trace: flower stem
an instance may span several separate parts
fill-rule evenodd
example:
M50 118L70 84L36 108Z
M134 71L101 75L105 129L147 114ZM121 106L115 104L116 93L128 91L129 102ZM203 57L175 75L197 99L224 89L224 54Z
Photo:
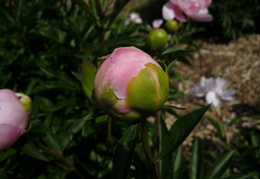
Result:
M60 153L59 153L52 149L40 143L35 141L32 137L27 134L24 136L26 136L28 140L29 140L35 144L43 151L46 153L55 157L61 161L68 167L69 167L70 171L74 171L78 176L80 179L84 179L84 177L78 170L74 165L72 162L71 162L65 157Z
M147 129L147 123L146 119L144 120L142 120L141 125L141 139L145 156L148 162L148 166L150 171L151 177L153 179L158 179L157 173L154 161L152 155L149 145Z
M160 152L161 148L160 150L161 135L161 126L160 124L161 120L160 122L161 118L160 120L161 111L158 111L156 114L157 125L155 126L157 126L156 131L156 135L157 139L156 143L157 151L157 158L160 158ZM161 177L161 169L160 162L157 163L158 175L158 179L162 178Z

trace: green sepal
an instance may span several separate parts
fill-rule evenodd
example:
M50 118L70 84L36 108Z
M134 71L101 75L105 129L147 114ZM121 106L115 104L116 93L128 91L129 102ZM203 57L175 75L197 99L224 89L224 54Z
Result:
M157 63L161 66L166 73L167 73L167 66L165 62L165 61L159 59L155 59Z
M23 107L29 116L31 113L32 105L32 101L30 97L27 95L23 93L16 93L16 94L18 97Z
M86 60L85 60L82 65L82 69L81 74L82 84L83 90L85 94L88 99L92 104L97 104L95 103L94 94L94 82L97 70L96 68L90 61Z
M147 65L146 63L146 68L142 69L138 75L130 80L128 86L127 91L127 95L126 104L129 108L137 111L143 115L144 116L152 115L160 109L166 100L168 96L169 90L169 84L168 77L164 71L160 68L154 64L150 63L148 63Z

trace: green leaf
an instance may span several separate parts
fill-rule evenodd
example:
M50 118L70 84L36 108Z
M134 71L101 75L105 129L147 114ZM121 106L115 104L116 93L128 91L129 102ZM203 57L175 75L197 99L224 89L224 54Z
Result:
M84 92L88 99L92 104L96 104L95 103L93 99L94 82L96 73L97 71L96 67L89 61L87 60L85 60L82 65L81 80L82 78L82 85Z
M182 174L184 170L184 160L182 152L182 148L180 147L179 147L176 154L174 162L174 177L172 178L177 179L178 179L182 178Z
M24 144L21 148L22 151L26 154L30 156L39 160L45 161L49 161L48 160L40 151L33 143L29 141L29 143L28 141L25 145Z
M233 158L234 152L236 151L231 151L223 155L220 159L215 162L211 168L207 173L205 179L212 179L219 178L226 170L231 163Z
M162 159L161 164L161 178L168 179L168 178L172 178L173 172L173 156L171 153L169 154L165 157ZM160 127L161 131L160 140L161 141L163 135L164 136L168 134L168 130L166 125L165 120L160 120ZM163 114L165 113L161 113L161 115ZM164 119L164 115L162 118ZM160 150L161 148L161 147L160 145ZM161 144L161 142L159 143ZM157 120L156 121L157 123Z
M186 110L186 108L176 107L178 106L167 105L163 105L163 107L161 108L168 109L175 109L182 110Z
M75 120L70 126L68 130L67 128L67 136L63 138L62 145L64 149L73 141L75 135L83 128L87 126L86 124L92 119L92 113L91 113L87 115L78 121L79 120ZM89 130L88 132L90 132Z
M50 147L59 153L62 153L63 149L62 145L62 141L61 138L60 138L56 135L50 132L48 132L46 136L46 141L49 147Z
M206 117L217 130L217 134L221 137L224 138L226 136L225 131L224 125L223 124L220 120L216 119L216 120L211 118L211 117L208 116Z
M98 13L99 13L98 11L99 9L97 4L95 4L99 1L93 0L89 0L89 5L88 9L91 14L94 18L96 23L97 23L98 26L100 26L100 18Z
M248 174L238 174L240 175L235 175L229 178L232 179L252 179L252 175Z
M161 54L161 55L165 55L171 53L179 51L186 51L186 49L182 47L168 47L170 48L166 48Z
M127 130L124 135L119 142L116 148L114 153L113 164L113 178L116 179L123 179L127 178L127 174L131 164L136 145L138 140L140 129L140 125L136 124L131 126L127 129Z
M198 138L193 145L192 150L192 154L190 163L189 174L189 179L200 179L200 175L202 164L202 151L200 141Z
M130 0L116 0L114 4L114 5L113 11L110 17L110 25L112 24L115 19L123 9L125 6Z
M193 111L190 113L182 117L181 117L174 123L169 132L169 134L162 138L162 145L161 158L165 157L168 153L172 152L181 145L181 144L188 136L194 128L198 123L210 106L209 104L208 106L200 108L200 109Z
M81 77L82 79L82 77L80 73L74 72L73 71L71 72L77 80L82 81Z
M177 60L177 59L173 60L167 67L167 74L169 75L171 72L175 63Z

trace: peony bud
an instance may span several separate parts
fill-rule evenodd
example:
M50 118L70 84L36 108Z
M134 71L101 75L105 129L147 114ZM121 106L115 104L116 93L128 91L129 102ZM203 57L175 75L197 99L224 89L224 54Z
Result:
M147 42L151 49L160 51L164 49L166 47L168 40L168 36L167 32L163 29L161 28L157 28L159 29L153 29L153 30L149 32L147 40Z
M146 53L134 47L122 47L114 50L112 54L108 55L98 70L95 78L94 87L94 91L97 104L105 111L115 118L130 122L136 122L143 118L153 114L161 109L167 98L169 89L168 77L158 63Z
M0 142L0 150L8 147L17 141L20 136L25 133L25 128L27 124L28 120L28 115L15 93L11 90L7 89L3 89L1 90L0 91L0 137L1 135Z
M164 25L164 28L168 31L166 32L172 33L176 32L178 30L179 26L178 22L175 20L171 20L167 21Z

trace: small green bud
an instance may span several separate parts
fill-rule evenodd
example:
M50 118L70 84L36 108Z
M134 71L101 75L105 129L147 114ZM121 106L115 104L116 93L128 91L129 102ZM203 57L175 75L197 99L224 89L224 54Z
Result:
M172 33L176 32L178 30L179 26L178 22L175 20L171 20L167 21L164 25L164 29L165 28L167 32Z
M165 48L168 41L168 35L166 31L163 29L159 28L157 29L153 29L148 35L147 44L148 42L148 44L151 48L151 49L155 50L159 50L160 51L164 49Z

